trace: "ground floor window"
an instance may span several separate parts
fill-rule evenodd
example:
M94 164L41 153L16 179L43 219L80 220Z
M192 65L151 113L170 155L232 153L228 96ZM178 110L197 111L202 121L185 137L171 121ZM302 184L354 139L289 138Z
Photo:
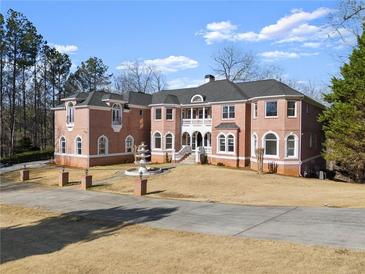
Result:
M272 133L268 133L264 138L264 143L265 155L272 156L277 156L278 154L277 143L278 141L276 135Z
M102 136L98 138L98 153L99 155L103 155L108 154L108 139L104 136Z
M76 154L79 155L83 154L82 153L82 142L81 137L77 137L75 141Z
M154 144L154 148L157 149L161 149L161 134L157 132L157 133L154 134L153 138Z
M165 137L165 149L172 149L173 147L173 135L169 133L169 135L168 133Z
M65 154L66 152L66 141L65 137L61 137L60 142L60 153Z
M134 140L135 139L131 136L127 136L125 140L125 151L128 153L133 152Z
M190 137L189 133L185 132L184 132L182 136L182 145L190 145Z

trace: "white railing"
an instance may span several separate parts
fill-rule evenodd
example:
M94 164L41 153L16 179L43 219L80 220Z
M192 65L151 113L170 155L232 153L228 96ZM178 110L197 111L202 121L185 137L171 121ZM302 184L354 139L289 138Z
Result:
M212 120L211 118L207 118L205 119L183 119L182 121L182 125L185 126L191 126L189 125L198 126L203 126L203 125L207 126L211 126L212 124Z
M179 161L187 154L191 153L192 151L190 146L188 145L183 145L181 149L177 152L173 151L172 154L172 161Z

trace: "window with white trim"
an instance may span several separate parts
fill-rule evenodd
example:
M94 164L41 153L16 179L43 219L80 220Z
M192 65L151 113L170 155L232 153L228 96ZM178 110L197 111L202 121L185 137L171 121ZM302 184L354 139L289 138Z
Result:
M66 110L67 108L66 114L67 112L66 123L69 124L73 124L74 122L74 106L72 102L68 102Z
M204 135L204 147L211 147L211 134L212 133L208 132Z
M227 152L234 152L234 136L232 135L228 135L227 138Z
M218 151L221 152L225 152L226 148L226 138L224 134L220 134L222 135L219 135L218 139L219 143L218 146Z
M60 153L65 154L66 152L66 141L65 137L61 137L60 142Z
M203 96L202 96L198 94L196 95L194 95L191 99L191 103L200 103L204 102L204 100Z
M98 138L98 155L104 155L108 154L108 139L104 136L102 136Z
M160 108L156 108L155 111L155 120L161 120L162 118L162 109Z
M296 101L292 100L288 100L290 101L287 101L287 116L290 117L296 117Z
M161 149L161 134L157 132L156 132L153 137L154 141L154 148L157 149Z
M81 137L77 137L75 140L75 151L77 155L81 155L82 153L82 142Z
M276 136L272 133L269 133L265 135L264 142L264 147L265 155L272 156L277 156L278 154L278 146L277 148L278 141Z
M268 101L266 102L265 103L265 117L277 117L277 101Z
M235 117L235 106L233 105L229 105L231 106L223 106L222 109L222 118L225 119L234 119Z
M256 156L257 142L257 137L254 133L252 136L252 149L251 154L252 156Z
M286 140L286 157L293 157L295 156L296 146L295 136L293 135L289 135Z
M167 108L166 111L166 120L172 120L173 118L173 109L171 108Z
M171 135L170 133L166 135L165 138L165 149L172 149L173 147L173 138L172 133Z
M253 104L253 118L257 118L258 116L258 103L256 102L254 103Z
M118 104L114 104L112 107L112 125L121 125L122 123L122 119L121 114L122 116L122 109L121 105Z
M133 152L134 142L134 138L131 136L127 136L125 140L125 152L129 153Z

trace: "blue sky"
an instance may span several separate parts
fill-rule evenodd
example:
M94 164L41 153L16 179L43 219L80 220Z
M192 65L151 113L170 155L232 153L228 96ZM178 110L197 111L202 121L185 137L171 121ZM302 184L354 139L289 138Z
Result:
M275 64L283 68L284 77L298 81L310 81L318 85L324 85L329 82L330 77L338 72L339 62L337 56L348 54L353 39L349 33L345 31L343 37L349 41L343 42L329 25L329 15L334 12L338 3L334 1L235 1L169 2L137 1L131 2L117 1L1 1L2 14L12 8L25 14L36 26L45 39L62 51L70 54L74 67L91 56L101 57L115 76L120 72L119 68L123 63L138 59L162 70L166 76L168 84L173 88L199 84L206 73L211 73L211 56L216 50L225 45L233 45L254 53L263 66Z

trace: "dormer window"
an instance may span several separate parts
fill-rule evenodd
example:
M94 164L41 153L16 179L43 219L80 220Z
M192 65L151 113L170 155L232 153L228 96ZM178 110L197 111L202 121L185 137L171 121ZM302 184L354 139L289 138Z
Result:
M74 106L72 102L70 102L67 104L66 111L67 115L66 119L66 123L69 125L73 125L74 123Z
M194 95L191 99L191 103L200 103L204 102L204 99L202 95L196 94L198 95Z
M114 104L112 108L112 125L121 125L122 121L122 116L121 118L122 113L122 109L121 105L117 104Z

